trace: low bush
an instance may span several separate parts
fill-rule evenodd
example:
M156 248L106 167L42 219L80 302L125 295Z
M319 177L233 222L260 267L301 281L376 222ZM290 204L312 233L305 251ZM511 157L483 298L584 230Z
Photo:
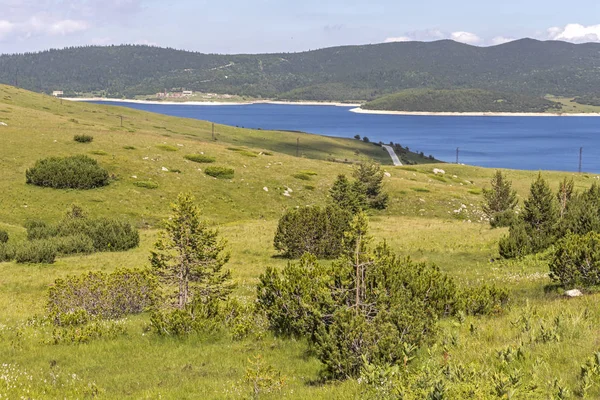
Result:
M85 253L89 248L89 241L81 236L88 237L93 244L93 251L124 251L139 246L139 234L136 228L127 222L104 218L93 219L83 216L73 217L71 211L59 224L49 225L39 221L31 221L26 224L28 240L53 239L56 246L60 247L64 250L71 250L77 253Z
M75 135L74 137L74 141L81 143L89 143L93 141L93 136L83 134L81 135Z
M345 231L349 228L349 224L352 217L351 213L335 206L328 206L324 208L308 206L289 210L280 218L274 240L274 247L279 251L283 252L284 256L291 258L297 258L306 253L310 253L320 258L334 258L339 256L343 249L342 243Z
M508 303L508 295L505 290L488 287L460 290L452 279L435 267L396 256L385 243L371 251L365 244L368 240L359 215L352 222L352 228L346 235L347 239L360 238L356 250L351 253L347 252L332 264L319 263L313 255L305 254L298 264L290 263L280 271L271 267L261 276L257 289L257 309L265 314L273 331L276 335L306 338L324 367L325 376L334 379L345 379L358 376L362 368L368 363L380 366L389 365L406 366L422 345L429 343L434 339L440 318L466 313L472 315L485 315L499 312Z
M14 250L15 252L14 258L17 263L40 263L53 264L57 255L56 245L50 240L38 240L22 242L15 246Z
M9 236L7 232L3 230L0 230L0 244L7 243L9 239Z
M164 151L175 152L179 150L177 147L168 145L157 145L156 147Z
M94 252L94 243L90 237L84 234L76 234L76 235L57 237L51 239L59 255L84 254L89 254Z
M34 166L26 171L26 183L38 186L62 189L70 188L73 189L91 189L108 185L109 183L109 175L107 171L98 165L97 161L85 155L67 157L54 157L38 160Z
M297 174L293 174L292 176L297 179L302 180L308 181L311 180L311 176L307 174L303 173L295 173Z
M137 270L119 269L112 273L91 272L78 276L69 276L64 279L57 279L49 290L48 294L47 311L49 316L56 325L63 326L84 325L92 319L117 319L129 314L138 314L145 311L155 303L157 294L157 286L154 276L146 270Z
M227 167L216 167L210 166L212 167L207 167L204 171L206 175L208 175L212 177L223 179L232 179L234 176L234 169Z
M148 189L155 189L159 187L158 183L151 181L135 181L134 184L135 186Z
M15 256L15 250L14 246L10 245L7 243L0 243L0 262L7 262L13 260Z
M186 159L193 162L200 163L213 163L217 160L216 159L215 157L208 156L200 154L190 154L183 157Z
M90 323L80 326L75 326L57 327L53 329L51 340L47 340L45 344L52 344L56 345L63 344L79 344L88 343L93 340L104 339L108 340L115 339L126 334L126 328L122 321L91 321Z
M101 150L93 150L95 151L90 151L90 154L102 156L105 156L109 154L105 151Z
M128 150L133 150L137 149L133 146L129 145L125 146L123 146L123 149Z
M552 260L550 264L550 277L565 286L571 287L582 286L586 287L600 285L600 234L596 232L591 232L585 235L580 235L570 234L558 242L552 255Z

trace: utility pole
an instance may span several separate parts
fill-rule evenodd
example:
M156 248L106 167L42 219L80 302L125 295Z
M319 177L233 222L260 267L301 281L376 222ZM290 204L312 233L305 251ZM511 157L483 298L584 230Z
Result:
M212 124L212 139L214 142L215 138L215 126L213 122Z
M18 87L18 73L19 71L17 66L15 73L15 87Z
M580 174L582 171L582 157L583 147L580 147L579 158L579 166L578 170Z
M299 157L299 138L297 138L297 143L296 156Z
M123 127L123 116L122 115L118 116L120 117L120 126Z
M459 149L457 146L456 153L456 164L459 164Z

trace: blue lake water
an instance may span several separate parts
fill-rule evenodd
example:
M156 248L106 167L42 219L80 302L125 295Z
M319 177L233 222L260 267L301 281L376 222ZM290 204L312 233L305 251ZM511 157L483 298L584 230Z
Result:
M165 105L101 102L169 115L212 121L216 123L251 128L279 130L294 130L317 134L339 137L367 136L371 141L387 143L391 141L451 163L456 160L456 149L459 148L459 162L478 166L517 169L578 171L579 149L583 146L583 171L600 173L600 117L463 117L441 116L411 116L360 114L350 112L351 107L261 104L212 106L182 105Z

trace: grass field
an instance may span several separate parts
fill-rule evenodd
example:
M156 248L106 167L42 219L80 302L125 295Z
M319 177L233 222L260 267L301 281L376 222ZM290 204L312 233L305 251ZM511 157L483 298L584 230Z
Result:
M92 270L111 271L119 267L145 267L162 220L169 215L169 205L181 191L193 192L207 220L216 225L229 244L231 269L237 286L235 296L247 302L254 301L257 278L268 266L283 267L287 261L278 257L271 244L279 216L286 208L309 204L325 204L328 189L338 173L351 173L352 165L326 159L355 160L368 156L385 164L385 185L391 199L389 209L370 215L372 236L378 241L385 239L398 254L436 264L463 285L494 283L511 289L512 304L509 310L498 316L444 320L435 344L421 351L414 362L414 370L427 363L469 366L488 373L520 371L522 386L538 383L539 398L555 398L557 381L573 393L577 386L580 367L600 347L598 294L566 301L555 289L548 290L548 260L533 256L521 261L497 261L497 241L507 230L490 228L481 211L482 189L488 185L494 170L458 165L422 165L392 168L386 152L376 146L358 141L279 132L255 131L218 126L217 142L211 139L210 124L113 107L65 102L0 85L0 120L9 126L0 126L0 229L8 231L12 241L25 240L24 222L35 218L55 223L74 202L93 215L123 218L141 227L141 245L132 251L60 258L52 265L0 263L0 392L11 398L105 398L234 399L251 397L251 388L243 381L249 358L260 355L286 378L283 391L263 398L360 399L363 388L355 381L320 383L320 365L303 341L282 340L268 334L235 341L226 333L195 335L186 339L164 338L147 331L148 315L134 316L123 321L126 334L113 339L99 339L86 344L46 344L53 328L31 322L44 313L47 289L55 279ZM89 154L114 175L109 187L86 191L44 189L25 184L24 172L43 156ZM578 190L588 187L600 178L589 174L542 172L555 190L563 177L573 177ZM522 200L538 172L505 171ZM213 179L203 173L207 165L234 167L234 179ZM521 349L524 358L507 363L498 355L508 349ZM203 154L216 158L213 164L196 163L183 159L186 154ZM84 144L73 141L74 134L94 135L93 143ZM540 340L540 332L552 328L559 334L554 340ZM301 136L303 157L295 157L296 137ZM138 181L156 182L157 189L135 186ZM525 390L517 391L512 398L527 398ZM445 175L435 175L432 168L444 168ZM590 398L600 393L595 385ZM291 187L291 198L282 194ZM118 115L125 116L122 129ZM308 180L293 177L307 174Z

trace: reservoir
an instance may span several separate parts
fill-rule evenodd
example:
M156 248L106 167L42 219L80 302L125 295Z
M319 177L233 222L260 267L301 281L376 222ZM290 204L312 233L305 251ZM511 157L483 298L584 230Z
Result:
M600 117L517 117L417 116L362 114L350 112L353 107L346 106L258 104L238 105L184 105L148 104L117 102L101 102L108 104L128 107L173 116L212 121L216 123L255 129L300 131L322 135L351 138L357 135L368 137L372 142L399 143L413 151L422 152L448 162L455 162L458 147L460 163L485 167L517 169L577 171L579 166L579 151L583 147L582 170L600 174Z

